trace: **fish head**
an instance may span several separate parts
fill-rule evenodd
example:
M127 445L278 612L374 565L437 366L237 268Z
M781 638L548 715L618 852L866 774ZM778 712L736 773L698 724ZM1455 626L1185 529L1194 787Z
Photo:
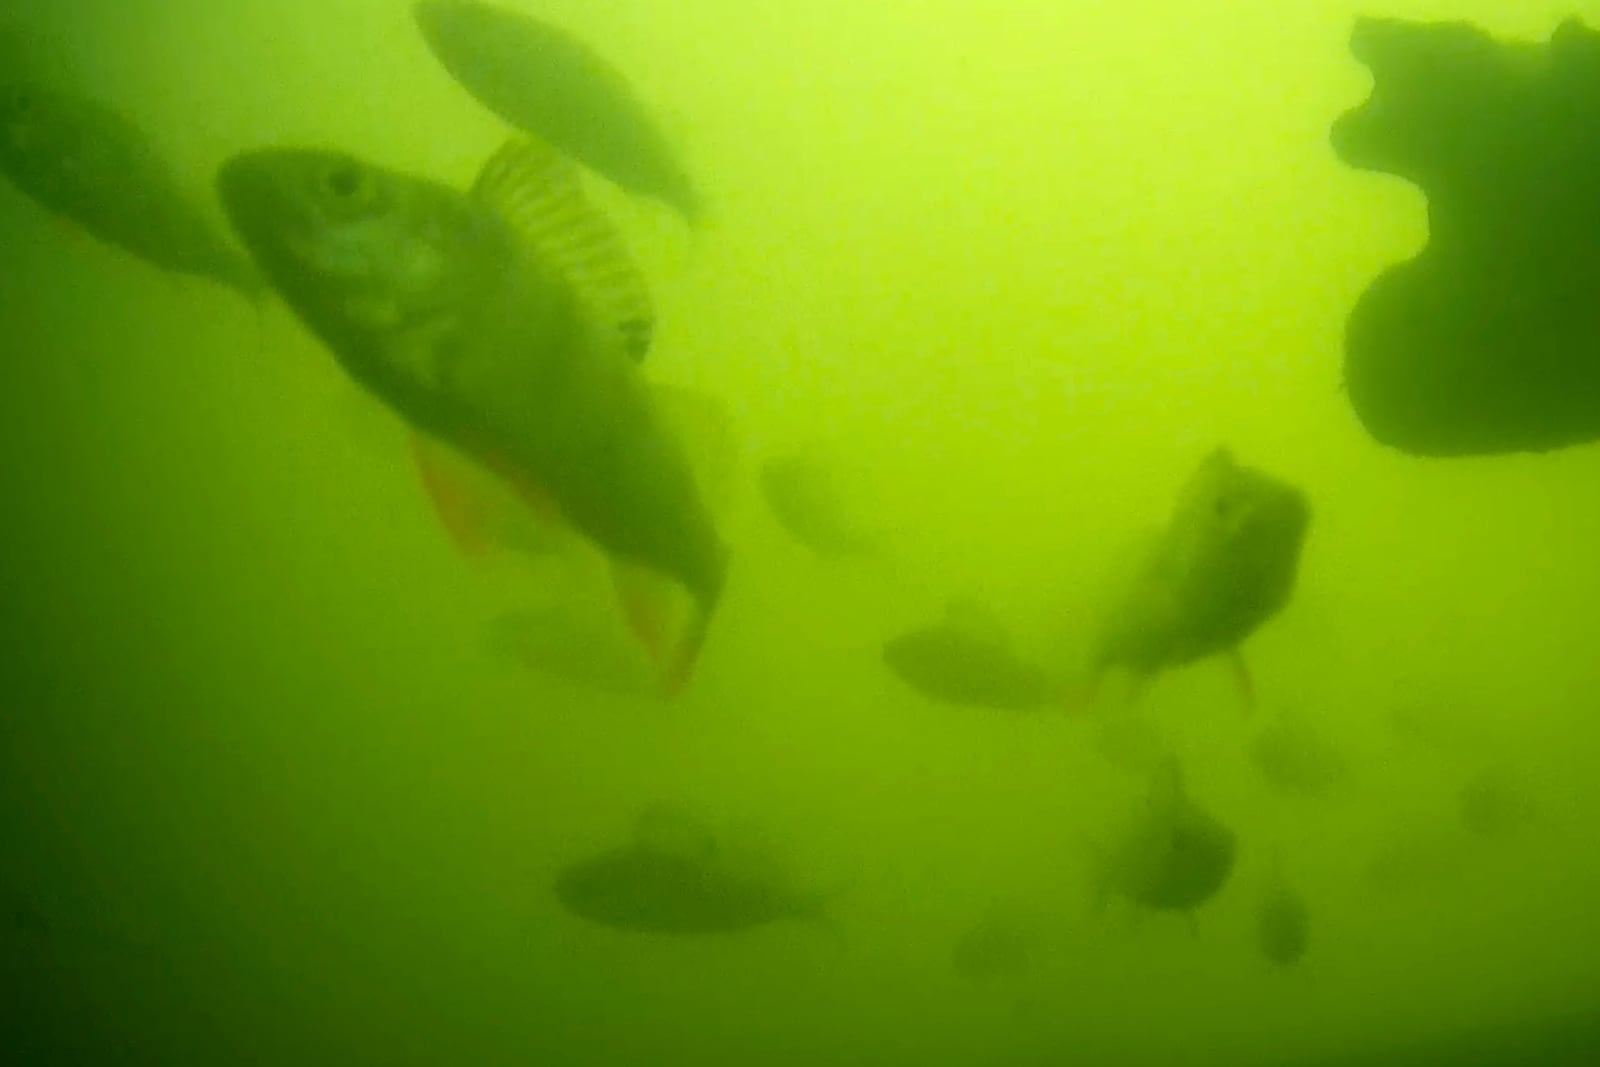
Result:
M514 258L513 242L500 220L449 187L379 167L346 153L316 149L264 149L242 153L223 163L215 182L225 215L271 284L342 359L362 364L348 368L361 379L380 372L416 384L439 369L419 359L431 341L451 332L477 297ZM418 355L418 365L395 366L398 353Z
M1189 567L1234 576L1242 568L1292 572L1309 525L1311 511L1305 494L1294 486L1237 462L1229 450L1221 447L1208 456L1195 473L1181 498L1174 525L1186 531Z

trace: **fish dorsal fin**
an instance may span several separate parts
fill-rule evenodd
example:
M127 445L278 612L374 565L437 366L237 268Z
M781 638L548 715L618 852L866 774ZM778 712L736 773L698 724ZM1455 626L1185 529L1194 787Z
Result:
M663 803L650 806L639 815L634 828L634 844L650 852L681 859L699 861L708 860L716 850L716 841L710 830L702 821L680 806Z
M526 136L508 141L483 167L471 192L474 198L509 224L541 264L571 283L580 300L613 331L634 363L644 360L654 335L655 319L648 283L611 220L586 197L577 167L548 144Z

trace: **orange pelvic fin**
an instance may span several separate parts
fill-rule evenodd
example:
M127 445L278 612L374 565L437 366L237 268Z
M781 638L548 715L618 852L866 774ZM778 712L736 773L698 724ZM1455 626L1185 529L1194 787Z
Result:
M551 494L505 464L474 461L452 447L420 435L413 435L411 445L422 482L451 541L469 558L483 558L497 549L519 551L535 556L550 553L573 536Z

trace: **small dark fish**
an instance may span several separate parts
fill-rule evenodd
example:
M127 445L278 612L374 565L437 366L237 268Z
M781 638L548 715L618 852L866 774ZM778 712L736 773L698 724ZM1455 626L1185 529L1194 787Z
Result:
M1284 877L1278 858L1275 853L1265 890L1256 905L1255 922L1258 946L1265 959L1279 966L1293 966L1304 956L1309 946L1310 914L1304 898Z
M628 932L693 936L734 933L784 921L828 922L822 895L798 891L766 865L750 863L728 853L714 837L686 823L645 816L631 842L570 865L559 874L554 885L557 898L568 912L599 925Z
M263 291L263 284L246 257L233 247L180 182L143 130L123 114L98 101L34 82L0 82L0 169L17 188L41 206L98 239L163 270L210 279L255 301Z
M574 275L571 253L554 251L545 189L559 170L549 146L514 140L489 160L470 195L330 151L285 149L249 152L224 163L217 181L227 215L277 292L330 350L348 374L404 419L420 436L442 441L508 487L530 511L580 533L610 559L627 622L654 658L669 696L688 682L723 589L728 556L683 443L638 369L637 339L605 310L629 305L599 299ZM429 480L437 507L461 520L474 515L438 478ZM683 626L677 626L662 578L693 601ZM469 521L455 523L459 539L473 543Z
M581 40L566 31L522 13L472 0L419 0L412 11L432 53L459 84L483 106L511 125L539 138L623 188L670 205L692 223L702 218L702 199L665 136L624 75Z
M1060 691L1044 670L1017 657L1003 631L962 618L961 609L954 605L944 622L912 631L887 641L882 652L884 663L902 681L928 698L952 705L1000 710L1027 711L1041 708L1060 698Z
M1227 448L1218 448L1203 461L1185 488L1161 538L1131 588L1105 620L1090 662L1092 683L1113 667L1125 667L1137 680L1217 654L1231 653L1247 700L1253 691L1238 650L1241 643L1288 604L1311 516L1305 494L1289 484L1236 462Z
M1111 893L1151 910L1190 913L1214 897L1232 875L1237 852L1236 835L1188 797L1176 759L1171 761L1153 776L1144 809L1108 852L1099 858L1100 896Z
M834 470L814 457L799 453L789 453L768 458L762 465L759 475L760 488L769 509L782 527L795 541L821 556L838 557L870 554L878 547L876 538L868 533L842 502Z
M1248 746L1250 760L1267 784L1280 794L1324 800L1341 795L1349 788L1352 778L1351 766L1341 750L1306 722L1294 717L1281 717L1257 733Z

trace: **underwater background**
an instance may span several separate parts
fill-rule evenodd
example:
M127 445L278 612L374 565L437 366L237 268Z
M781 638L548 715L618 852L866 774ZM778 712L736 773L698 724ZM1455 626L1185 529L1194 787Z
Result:
M1453 1034L1600 1014L1600 862L1592 819L1600 814L1599 454L1594 450L1433 462L1386 451L1363 434L1340 390L1343 319L1370 278L1426 241L1425 201L1417 187L1340 164L1327 128L1368 94L1370 75L1346 50L1355 15L1472 20L1497 36L1543 40L1570 14L1600 23L1595 5L1514 0L1047 2L1040 0L518 0L603 49L658 109L707 193L710 223L692 232L660 208L596 186L650 276L660 317L651 374L716 393L733 411L749 470L769 450L814 444L855 464L891 547L881 558L820 561L790 542L748 488L724 531L735 550L729 588L692 687L672 704L597 693L525 670L485 640L485 621L540 590L539 565L468 566L448 544L417 485L400 422L363 394L291 316L71 236L10 186L0 187L0 710L1 1062L24 1064L935 1064L1393 1062L1388 1050ZM1204 454L1220 444L1302 487L1315 514L1292 603L1248 645L1259 705L1248 714L1216 661L1163 676L1140 703L1182 758L1190 789L1240 836L1238 871L1193 923L1094 905L1095 844L1143 787L1099 752L1084 717L957 710L925 701L881 669L881 642L962 595L979 597L1042 654L1067 660L1087 641L1095 592ZM8 0L4 17L83 87L136 114L200 190L225 156L261 144L325 144L461 185L506 136L432 61L402 0ZM638 938L564 913L549 888L562 866L625 835L641 808L665 801L758 825L822 885L838 887L827 928L791 923L723 939ZM1285 713L1311 718L1350 754L1352 788L1338 803L1290 801L1267 789L1245 754L1261 724ZM1015 982L972 983L951 966L952 946L998 900L1030 916L1038 962ZM1312 913L1311 949L1295 969L1273 968L1255 947L1254 891L1275 852L1292 871ZM1486 838L1461 828L1456 798L1475 774L1510 767L1538 815L1517 833ZM1586 1029L1528 1062L1588 1062L1598 1038ZM1434 725L1424 744L1394 729L1395 717Z

